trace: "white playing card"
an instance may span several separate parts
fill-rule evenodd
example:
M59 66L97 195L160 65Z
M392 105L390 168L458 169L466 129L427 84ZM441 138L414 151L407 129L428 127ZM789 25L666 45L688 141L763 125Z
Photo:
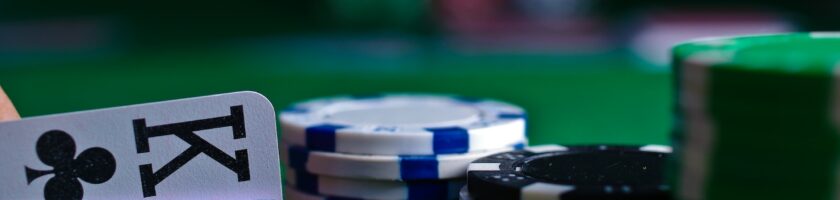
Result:
M232 93L130 106L29 118L0 124L0 199L120 199L282 199L275 115L272 105L264 96L253 92Z

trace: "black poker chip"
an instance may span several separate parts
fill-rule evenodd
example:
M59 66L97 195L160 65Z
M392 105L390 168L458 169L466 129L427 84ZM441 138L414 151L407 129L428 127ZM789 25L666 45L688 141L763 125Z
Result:
M468 166L468 191L473 199L561 199L565 200L600 199L608 200L617 199L671 199L668 186L663 178L666 159L672 149L667 146L657 145L635 146L603 145L571 146L546 145L530 147L525 149L494 154L474 161Z

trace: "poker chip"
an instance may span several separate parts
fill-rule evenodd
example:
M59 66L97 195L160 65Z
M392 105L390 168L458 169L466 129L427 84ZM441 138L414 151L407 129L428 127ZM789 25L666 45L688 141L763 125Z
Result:
M357 198L340 197L332 196L326 196L318 194L311 194L300 190L294 187L290 187L288 183L283 186L283 192L287 200L348 200L352 199L357 200L364 200Z
M585 199L669 199L669 188L664 182L663 177L666 158L670 151L670 147L658 145L636 146L609 146L605 145L589 146L564 146L549 145L530 147L525 149L494 154L477 160L468 166L468 189L470 196L476 199L562 199L566 200Z
M311 173L338 177L385 180L425 180L459 178L465 176L467 167L472 161L491 154L516 149L522 149L522 144L512 147L460 154L446 154L422 156L367 155L350 154L327 152L311 151L305 147L285 145L281 147L281 160L293 169L304 170Z
M464 184L463 179L434 180L412 181L391 181L360 179L350 179L317 175L293 169L287 168L286 173L288 185L293 186L299 190L311 194L318 194L328 196L337 196L350 198L371 199L406 199L410 200L443 199L457 199L459 190Z
M838 183L836 161L840 151L840 138L837 131L840 123L840 33L815 32L698 39L681 44L673 48L674 125L672 134L674 154L668 177L673 189L674 196L680 199L838 199L837 189L829 186Z
M291 187L287 184L283 186L283 192L285 196L286 199L293 200L326 200L330 198L328 197L315 194L309 194L299 190L293 187Z
M408 94L389 94L380 96L358 97L336 97L312 100L296 104L281 112L279 119L282 127L282 138L287 144L306 147L310 150L354 154L391 155L429 155L463 153L496 149L512 146L526 141L525 128L525 112L517 106L493 100L475 99L438 95Z

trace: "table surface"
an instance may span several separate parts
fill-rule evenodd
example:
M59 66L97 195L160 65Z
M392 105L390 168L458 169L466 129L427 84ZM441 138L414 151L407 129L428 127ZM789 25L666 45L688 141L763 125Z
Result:
M293 102L319 97L346 94L368 94L386 92L419 92L450 93L470 96L496 98L523 106L529 113L528 131L531 144L581 144L596 143L619 144L667 144L671 105L670 76L667 72L652 72L633 67L634 61L620 52L593 56L514 55L426 54L411 53L392 55L382 55L375 53L353 53L329 51L329 48L268 48L264 45L240 46L233 47L221 46L201 48L187 48L156 51L93 55L83 59L38 59L27 61L0 62L0 82L24 117L134 104L244 90L256 91L266 95L278 111Z

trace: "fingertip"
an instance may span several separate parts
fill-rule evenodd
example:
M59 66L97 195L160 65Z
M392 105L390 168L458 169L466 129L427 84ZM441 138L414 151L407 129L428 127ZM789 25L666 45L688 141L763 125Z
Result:
M3 121L16 120L20 119L20 115L19 115L11 101L8 97L5 92L2 88L2 86L0 86L0 121Z

